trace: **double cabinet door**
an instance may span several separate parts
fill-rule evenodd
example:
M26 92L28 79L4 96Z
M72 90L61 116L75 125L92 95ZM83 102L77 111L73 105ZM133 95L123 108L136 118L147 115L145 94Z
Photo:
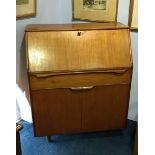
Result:
M55 134L71 133L75 133L97 131L102 131L116 129L124 128L125 127L128 109L130 81L130 70L119 74L113 73L97 73L70 75L64 75L52 76L50 75L41 77L41 75L38 76L30 75L31 92L32 112L33 112L34 130L35 136L45 136Z

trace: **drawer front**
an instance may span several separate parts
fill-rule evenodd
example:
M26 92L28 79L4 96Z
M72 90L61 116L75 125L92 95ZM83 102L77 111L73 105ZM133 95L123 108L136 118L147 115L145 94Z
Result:
M67 73L54 75L50 74L30 74L30 82L31 90L37 90L50 89L63 88L82 87L97 86L108 85L125 84L129 84L131 80L131 70L129 69L125 70L116 70L104 72L85 73L79 73L65 74Z
M91 131L99 131L115 129L119 129L125 127L125 122L127 118L128 105L129 93L129 84L124 84L122 85L110 85L91 87L80 87L77 89L70 89L66 88L58 89L44 90L32 91L31 93L32 101L32 105L35 133L36 136L45 136L54 134L71 133L77 133Z

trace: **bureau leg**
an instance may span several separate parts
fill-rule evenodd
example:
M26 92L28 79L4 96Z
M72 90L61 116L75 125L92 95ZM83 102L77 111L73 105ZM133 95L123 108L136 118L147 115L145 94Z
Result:
M51 136L46 136L47 143L48 141L49 143L52 142Z

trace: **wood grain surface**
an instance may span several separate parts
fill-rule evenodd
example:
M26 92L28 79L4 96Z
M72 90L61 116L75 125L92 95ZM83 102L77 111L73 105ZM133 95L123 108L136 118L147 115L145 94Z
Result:
M131 79L130 80L131 70L129 69L127 70L124 71L126 72L119 73L112 71L114 72L108 72L84 73L76 73L57 75L43 74L34 74L30 75L30 80L31 90L38 90L49 89L64 88L68 88L86 86L95 86L106 85L125 84L129 84Z
M127 112L126 110L128 106L128 101L129 85L115 85L113 86L99 86L89 90L82 90L60 89L50 90L32 91L32 100L34 111L33 109L34 116L35 128L34 128L36 136L44 136L56 134L73 133L77 133L91 131L100 131L124 128L125 127Z
M26 43L27 65L27 70L29 82L34 130L35 136L48 136L53 134L74 133L97 131L101 131L124 128L126 124L130 94L132 71L132 59L130 35L129 28L119 23L110 23L88 24L50 25L29 25L26 29L25 39Z
M132 62L131 58L130 49L130 41L128 35L128 30L108 30L80 31L80 36L78 36L79 31L75 31L67 32L69 31L53 32L28 32L27 37L28 54L29 72L55 71L60 70L75 70L102 69L118 67L131 67Z

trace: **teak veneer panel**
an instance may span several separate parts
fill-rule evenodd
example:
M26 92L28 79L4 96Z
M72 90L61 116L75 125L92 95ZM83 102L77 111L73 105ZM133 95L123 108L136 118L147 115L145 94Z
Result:
M44 90L32 91L32 99L34 111L35 135L40 136L44 136L56 134L73 133L87 132L94 131L100 131L112 129L117 129L124 128L125 126L127 114L128 102L129 85L116 85L114 86L102 86L94 87L93 89L89 90L78 91L74 90L66 89Z
M66 89L57 89L53 90L32 91L31 94L32 94L33 110L34 131L36 136L45 136L54 134L73 133L80 133L81 131L81 103L81 96L75 92L72 93L70 90Z
M28 67L29 72L53 71L62 70L82 70L97 69L101 69L118 67L131 67L132 62L130 52L130 47L129 32L126 28L125 30L107 30L81 31L81 36L78 36L78 31L74 31L68 32L69 31L53 32L27 32L28 57Z
M129 84L123 85L124 84L120 85L113 85L109 86L97 87L93 90L88 93L85 93L82 107L82 111L83 115L82 116L82 129L84 132L88 131L92 132L93 131L106 131L110 129L118 129L125 128L126 124L126 120L127 116L129 88L130 86Z
M50 76L50 74L46 76L46 73L42 78L42 76L38 74L30 75L30 80L31 90L51 89L62 88L68 88L84 86L86 87L89 86L95 86L106 85L125 84L129 84L131 79L131 71L129 68L128 70L124 70L126 71L121 73L109 72L111 73L106 72L88 73L67 74L54 75Z

